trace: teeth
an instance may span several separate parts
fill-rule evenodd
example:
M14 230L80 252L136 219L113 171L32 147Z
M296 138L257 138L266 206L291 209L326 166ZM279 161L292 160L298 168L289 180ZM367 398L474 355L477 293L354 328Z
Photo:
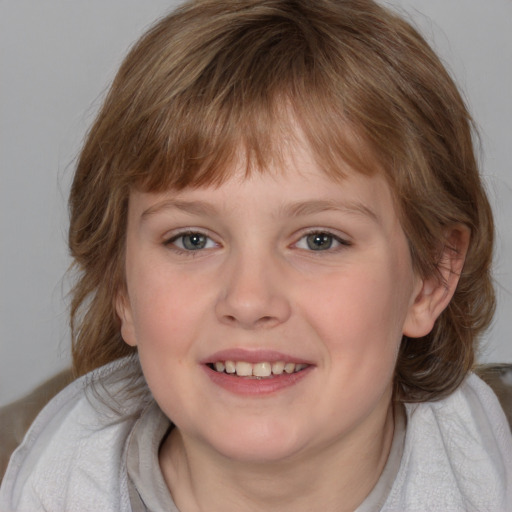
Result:
M279 375L283 373L285 364L283 364L285 363L280 361L272 364L272 373L275 375Z
M272 375L292 374L304 369L309 365L300 363L285 363L282 361L272 363L268 362L261 362L253 364L242 361L232 361L228 360L216 362L212 365L217 372L231 374L235 374L241 377L249 377L266 378Z
M295 369L295 364L293 363L286 363L284 367L284 371L289 374L293 373Z
M268 377L270 376L272 372L272 368L270 364L271 363L264 362L262 363L258 363L253 366L252 370L252 374L257 377Z
M214 365L216 371L219 372L223 372L225 370L225 366L223 362L216 362Z
M236 365L236 374L239 376L251 376L252 374L252 366L250 363L242 362L237 362Z
M232 361L225 361L225 367L226 373L230 374L234 374L236 371L236 364Z

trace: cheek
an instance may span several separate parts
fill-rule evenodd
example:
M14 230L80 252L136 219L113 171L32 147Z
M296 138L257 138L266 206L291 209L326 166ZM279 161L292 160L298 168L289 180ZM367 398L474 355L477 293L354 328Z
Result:
M397 296L394 291L393 276L383 280L373 273L353 271L350 276L337 283L333 283L333 289L322 299L319 293L309 294L309 303L315 307L316 315L309 317L309 322L324 346L324 363L327 369L328 381L325 385L325 389L330 389L331 393L325 400L327 408L329 397L339 405L338 409L331 407L330 415L332 422L345 421L344 416L349 416L354 419L363 416L380 404L385 404L391 395L397 355L402 336L402 324L405 314L403 295Z
M330 278L327 293L319 291L318 287L314 287L307 293L302 294L304 298L303 309L308 311L308 321L313 327L326 346L327 352L334 359L344 362L353 368L357 365L376 369L381 368L388 373L394 365L402 336L402 330L409 304L409 296L403 284L408 282L400 272L392 272L389 265L377 266L371 271L372 266L365 265L360 269L353 269L345 275L340 275Z
M354 273L338 281L332 280L329 294L309 293L308 300L320 318L324 317L322 323L329 326L331 330L340 334L352 334L373 332L378 333L383 337L400 330L401 321L405 314L406 308L400 294L396 292L391 280L388 276L377 278L368 272Z
M181 344L185 344L190 337L186 333L193 330L197 324L195 320L200 304L197 284L193 278L188 279L179 273L170 272L165 265L146 260L145 265L134 266L137 271L129 274L130 279L128 284L135 334L139 351L143 351L147 348L159 350L176 350Z
M167 414L173 418L180 403L175 397L186 397L188 392L188 377L193 371L192 365L194 360L191 356L199 335L198 327L201 323L198 319L200 306L195 288L191 284L178 281L168 274L156 272L141 273L138 277L133 303L134 325L138 351L145 378L157 401L165 410ZM172 389L173 400L169 401L169 389Z

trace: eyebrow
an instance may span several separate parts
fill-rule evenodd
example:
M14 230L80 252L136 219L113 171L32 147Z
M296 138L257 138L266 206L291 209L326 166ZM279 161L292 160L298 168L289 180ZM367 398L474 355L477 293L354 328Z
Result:
M309 215L331 211L346 213L351 213L365 216L376 222L380 222L376 213L371 209L362 203L350 201L351 202L339 202L328 200L311 200L313 201L298 202L286 205L282 208L283 215L294 216Z
M307 201L300 201L282 206L279 211L279 216L296 217L321 213L330 211L362 215L378 223L379 219L376 213L371 209L362 203L353 201L340 203L335 201L327 200L311 200ZM209 203L201 201L186 201L170 199L156 204L143 211L141 215L141 222L154 214L167 210L176 209L193 215L214 216L217 212L217 208Z
M188 213L196 215L204 215L211 216L216 213L216 208L211 204L200 201L183 201L170 199L170 200L163 201L156 204L143 211L141 215L141 221L157 213L171 209L176 209Z

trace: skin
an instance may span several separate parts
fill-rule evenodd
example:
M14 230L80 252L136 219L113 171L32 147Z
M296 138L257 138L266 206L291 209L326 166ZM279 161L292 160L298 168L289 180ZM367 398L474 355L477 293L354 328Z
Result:
M125 342L138 348L144 374L158 404L176 426L162 446L159 456L162 472L177 505L181 511L354 510L372 490L386 462L393 434L392 385L397 353L402 336L425 336L452 296L465 251L442 255L446 282L420 278L414 271L406 238L401 227L389 187L379 172L369 178L344 167L347 177L339 183L327 177L304 145L294 144L278 168L244 177L242 164L222 186L153 193L131 192L126 245L126 293L118 297L117 306ZM278 351L310 363L307 374L295 384L270 394L243 396L214 384L202 364L216 351L237 349ZM312 250L306 237L312 233L326 237L322 250ZM190 250L190 232L203 234L204 249ZM447 236L466 244L465 232L459 228Z

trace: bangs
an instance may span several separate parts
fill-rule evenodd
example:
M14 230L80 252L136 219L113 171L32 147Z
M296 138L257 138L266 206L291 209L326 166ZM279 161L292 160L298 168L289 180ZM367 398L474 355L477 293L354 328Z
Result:
M157 25L131 52L113 84L112 95L116 100L119 114L113 144L125 146L108 152L117 155L115 167L125 185L147 191L220 184L229 177L235 165L244 162L247 173L279 168L285 147L306 142L322 168L335 179L343 178L342 163L366 174L376 168L375 152L359 118L375 120L375 115L366 114L356 95L362 87L353 87L355 67L363 67L349 53L358 53L353 47L340 57L338 42L319 35L318 29L310 25L303 13L261 6L243 19L238 11L236 27L229 26L229 12L223 14L223 26L209 26L208 2L204 2L204 15L192 25L180 28L179 34L169 33L168 26ZM184 51L183 39L190 39L192 45ZM167 41L162 50L162 32L165 28ZM125 96L123 105L119 105L124 91L133 91ZM150 49L158 44L159 53ZM136 59L138 67L131 65Z
M263 105L248 105L245 110L231 103L224 105L216 111L211 107L200 108L195 101L188 110L180 113L184 118L171 121L180 129L164 133L163 141L157 137L144 141L145 152L152 152L151 158L141 153L137 155L125 176L130 182L126 184L147 192L155 192L171 189L179 190L186 187L219 186L232 176L235 169L244 168L246 177L255 172L275 172L284 167L284 158L300 145L307 147L320 167L334 180L342 180L347 166L362 173L371 173L377 167L372 154L357 132L349 127L344 119L336 119L326 123L326 115L318 117L308 115L312 111L319 113L318 103L307 110L304 100L297 106L289 96L281 95Z

